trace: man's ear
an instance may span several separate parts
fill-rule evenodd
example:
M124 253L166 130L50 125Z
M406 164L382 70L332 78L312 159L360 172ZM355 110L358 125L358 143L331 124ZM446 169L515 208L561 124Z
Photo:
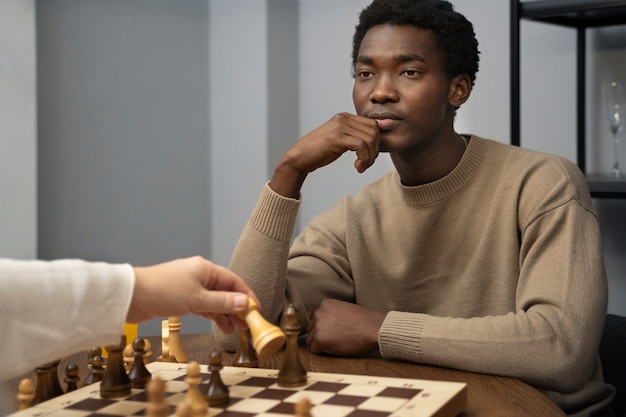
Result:
M450 83L449 98L449 103L454 109L459 108L462 104L466 102L469 97L471 93L472 86L470 78L467 74L463 74L457 76L452 79Z

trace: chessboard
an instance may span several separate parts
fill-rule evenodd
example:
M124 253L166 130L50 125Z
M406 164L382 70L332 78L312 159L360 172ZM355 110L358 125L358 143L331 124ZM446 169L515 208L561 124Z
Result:
M225 366L220 371L221 378L229 391L228 403L218 407L209 404L208 417L277 417L294 416L295 404L304 397L311 403L310 416L315 417L453 417L461 413L466 407L467 391L465 383L331 373L308 372L305 385L293 388L277 385L278 370ZM145 415L149 403L146 390L133 388L128 396L116 398L101 398L98 382L75 390L16 413L12 417L110 417ZM165 381L165 400L169 407L169 416L175 417L177 407L184 399L189 386L186 381L188 363L153 362L146 365L153 377ZM201 378L200 389L208 384L211 374L207 365L200 365Z

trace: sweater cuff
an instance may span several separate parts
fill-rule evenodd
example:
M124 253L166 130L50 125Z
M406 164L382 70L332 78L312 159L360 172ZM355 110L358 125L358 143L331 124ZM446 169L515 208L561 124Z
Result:
M421 362L422 356L421 336L426 318L424 314L391 311L387 315L379 331L378 339L380 354L386 358L405 360L415 362Z
M283 241L291 239L301 201L302 200L285 197L273 191L267 182L263 190L261 196L256 206L251 215L250 224L261 233L276 240Z

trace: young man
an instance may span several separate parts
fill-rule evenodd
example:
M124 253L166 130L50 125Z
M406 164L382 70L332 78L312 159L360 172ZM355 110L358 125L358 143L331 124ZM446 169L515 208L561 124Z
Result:
M545 393L571 415L588 415L605 407L613 393L603 382L597 352L606 312L607 290L598 225L584 177L575 165L564 159L510 146L473 135L460 135L453 129L455 111L469 98L478 68L478 49L472 25L447 2L435 0L376 0L361 13L353 44L354 100L356 114L341 113L299 140L282 158L251 216L233 256L230 267L247 281L263 303L263 314L276 323L287 303L294 303L312 351L338 355L354 355L377 350L384 357L522 379ZM289 245L300 201L300 189L308 173L331 163L348 150L356 153L355 169L363 173L382 151L390 154L395 170L311 221L290 249ZM237 348L237 338L217 335L227 349Z

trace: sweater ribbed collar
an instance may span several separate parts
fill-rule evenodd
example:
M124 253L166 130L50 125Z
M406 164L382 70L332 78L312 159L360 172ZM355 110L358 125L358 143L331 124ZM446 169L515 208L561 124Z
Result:
M468 146L456 167L448 174L442 178L433 182L417 186L403 186L396 170L394 173L404 199L409 206L425 206L439 202L450 198L460 192L468 186L484 158L487 146L487 142L476 136L471 135Z

